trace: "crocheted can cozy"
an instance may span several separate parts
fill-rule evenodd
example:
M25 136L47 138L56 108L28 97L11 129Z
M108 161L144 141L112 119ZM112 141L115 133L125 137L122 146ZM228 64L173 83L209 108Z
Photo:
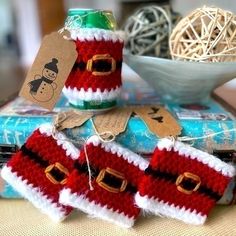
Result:
M135 195L135 200L138 206L157 215L162 215L184 221L186 223L199 225L204 223L210 211L223 194L231 178L235 175L235 171L234 167L207 153L196 149L179 141L174 142L165 138L159 142L148 167L145 171L145 175L139 185L139 192Z
M91 28L90 29L82 28L75 31L71 30L71 36L75 41L78 54L77 60L65 84L63 92L68 99L71 105L77 108L85 110L106 110L116 106L116 100L119 95L121 88L121 78L122 56L123 42L116 33L110 30Z
M148 162L136 154L114 142L106 143L101 142L97 136L92 136L87 142L86 147L86 151L92 176L91 183L94 189L90 191L88 167L86 160L85 151L81 151L79 159L75 163L75 170L71 173L65 186L60 195L60 202L66 205L69 205L93 216L93 217L97 217L127 228L131 227L141 211L134 203L134 194L136 193L138 183L143 175L145 170L148 166Z
M61 221L69 214L72 209L71 207L65 206L59 203L59 192L63 187L67 180L67 177L73 169L74 160L79 156L79 151L70 143L65 141L65 136L61 133L56 133L56 141L52 136L52 126L48 125L44 125L34 131L27 141L16 154L14 154L7 164L3 168L1 172L3 179L15 188L23 197L27 199L36 207L56 221Z

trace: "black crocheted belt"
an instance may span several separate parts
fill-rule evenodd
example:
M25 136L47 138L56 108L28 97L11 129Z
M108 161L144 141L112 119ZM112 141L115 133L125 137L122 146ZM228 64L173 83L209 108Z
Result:
M72 70L78 70L78 69L82 71L86 70L92 72L92 74L96 76L107 75L111 74L113 72L118 69L121 69L122 65L122 60L118 61L117 61L112 57L108 54L99 54L95 55L90 59L86 62L82 61L78 62L75 63Z
M136 187L129 183L127 181L122 174L122 173L116 171L110 168L106 168L101 170L90 165L91 175L93 179L96 178L96 182L102 187L107 190L107 191L116 193L120 192L125 191L129 192L133 194L137 192L137 191ZM88 175L88 167L86 163L81 164L77 162L75 162L74 166L78 171L79 172Z
M69 174L69 172L66 167L64 167L61 163L57 162L53 164L50 164L48 160L43 159L39 154L28 148L27 148L25 144L19 149L22 151L24 155L33 161L41 167L43 168L46 176L52 183L57 184L65 184L67 179L67 177Z
M186 172L181 175L172 174L172 173L163 172L159 170L153 170L150 166L145 170L145 174L153 176L155 178L159 179L163 179L172 183L174 183L177 185L177 189L181 192L188 194L190 194L195 191L197 191L202 194L206 195L213 199L217 201L223 196L218 193L213 191L213 190L202 184L199 177L189 172Z

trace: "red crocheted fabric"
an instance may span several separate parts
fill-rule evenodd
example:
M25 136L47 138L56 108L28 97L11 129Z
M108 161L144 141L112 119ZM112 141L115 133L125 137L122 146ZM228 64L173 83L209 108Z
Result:
M43 212L49 215L53 220L59 221L65 218L73 208L59 204L59 191L63 188L63 184L66 182L67 174L61 171L57 167L58 163L66 170L70 172L72 171L74 162L71 158L71 155L67 156L68 150L63 150L67 147L62 147L46 130L42 128L34 131L25 144L21 147L20 151L16 153L2 170L2 177L10 184L24 197L30 201ZM57 164L46 175L45 171L47 167ZM59 182L64 182L60 184ZM57 182L59 183L52 183Z
M82 150L80 156L76 164L76 169L70 175L64 190L61 193L60 198L60 202L70 205L94 216L107 220L125 227L131 227L138 216L140 212L139 208L134 205L134 195L139 182L144 173L144 170L148 164L144 159L128 150L113 142L111 143L101 143L97 137L91 137L86 146L86 151L89 159L89 163L92 174L92 185L95 190L90 190L89 185L89 174L85 154ZM122 186L126 180L127 182L125 189L121 190ZM115 176L118 173L123 176L122 178ZM98 177L100 177L103 171L103 178Z
M123 43L119 41L113 42L112 40L104 41L106 40L96 41L97 40L91 41L82 41L76 40L75 42L77 47L78 57L76 63L65 84L65 87L76 88L79 90L83 88L86 92L90 87L94 93L98 89L102 90L101 91L115 89L121 86L121 71L122 55ZM107 54L111 56L115 60L116 64L116 70L108 75L103 75L99 76L97 75L93 75L91 71L86 70L86 62L94 56L100 54ZM94 63L96 64L96 60Z
M235 172L234 168L213 156L177 141L173 144L169 139L164 139L160 141L154 153L149 166L144 173L146 173L139 185L139 192L136 196L136 201L139 206L156 214L160 214L182 220L187 223L196 224L203 224L210 211L214 206L217 200L219 200L223 194L230 180Z

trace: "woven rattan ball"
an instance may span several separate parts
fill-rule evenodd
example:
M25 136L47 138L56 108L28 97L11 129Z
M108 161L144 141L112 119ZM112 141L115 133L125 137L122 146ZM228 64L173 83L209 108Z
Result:
M146 6L139 9L127 19L124 26L125 36L126 36L125 45L131 54L140 55L155 55L161 57L168 57L169 54L168 49L168 39L172 30L172 22L175 21L176 17L170 10L170 7L162 7L154 5L155 6Z
M178 60L182 60L204 62L223 62L236 61L236 16L232 13L228 11L223 10L219 8L211 7L203 7L195 10L179 22L174 29L170 37L169 43L170 47L170 52L173 59Z

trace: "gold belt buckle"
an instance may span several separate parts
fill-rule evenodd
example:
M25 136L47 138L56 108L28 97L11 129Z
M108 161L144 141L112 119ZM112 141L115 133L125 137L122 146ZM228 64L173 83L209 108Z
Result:
M127 185L127 181L122 173L119 172L115 170L108 167L109 168L103 169L102 169L96 179L97 184L101 187L110 192L115 193L123 192L125 189ZM113 176L117 177L117 178L122 180L121 186L118 188L112 187L105 183L103 181L107 173Z
M200 185L201 185L201 181L200 177L190 172L184 172L183 174L179 175L177 179L176 180L176 184L178 191L179 191L186 194L191 194L199 189ZM181 184L184 180L185 179L190 179L194 181L195 183L196 181L196 183L195 187L191 190L184 189L181 185Z
M54 184L59 184L64 185L67 181L67 177L69 174L69 173L68 169L63 166L63 165L58 162L54 163L56 164L52 164L48 166L45 170L46 177ZM59 181L55 179L55 178L51 173L51 171L55 168L56 168L66 176L63 180Z
M90 59L87 62L86 69L88 69L86 70L92 72L92 75L99 76L105 75L109 75L110 74L116 70L116 62L113 57L112 57L108 54L99 54L95 55ZM97 71L93 71L93 63L94 61L98 61L99 60L110 60L111 62L111 67L110 71L102 72Z

